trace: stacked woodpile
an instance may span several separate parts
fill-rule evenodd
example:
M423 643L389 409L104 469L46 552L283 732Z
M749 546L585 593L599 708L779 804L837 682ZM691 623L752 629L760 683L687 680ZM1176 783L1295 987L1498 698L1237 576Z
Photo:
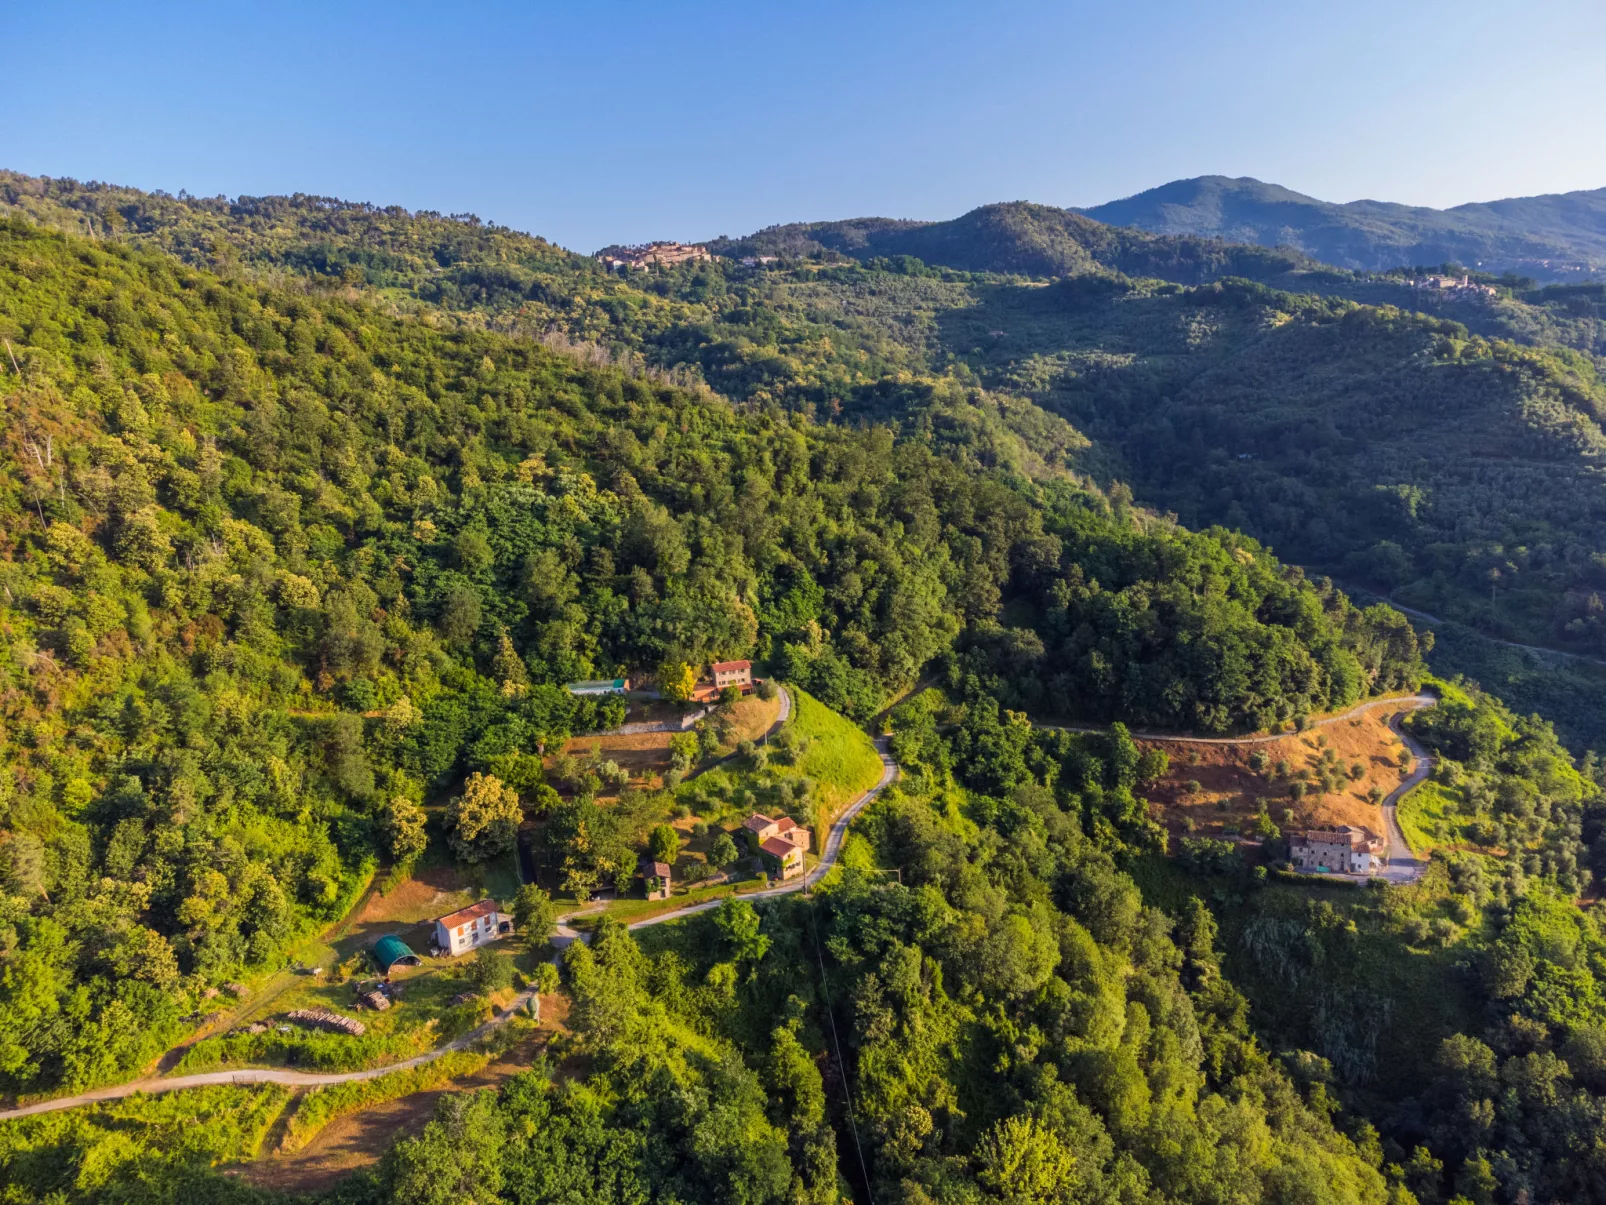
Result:
M302 1025L360 1036L365 1032L364 1023L320 1007L290 1011L287 1015L288 1019Z

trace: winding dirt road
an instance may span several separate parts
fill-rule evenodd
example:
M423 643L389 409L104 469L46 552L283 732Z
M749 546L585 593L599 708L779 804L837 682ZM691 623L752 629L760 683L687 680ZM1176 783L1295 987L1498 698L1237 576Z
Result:
M1346 711L1311 722L1303 731L1307 732L1351 719L1358 715L1383 707L1399 707L1406 711L1433 705L1436 701L1432 695L1420 693L1415 695L1382 697L1359 704ZM1236 737L1205 737L1182 734L1165 734L1133 729L1129 733L1137 740L1223 745L1252 745L1270 743L1303 734L1298 732ZM1047 729L1079 733L1104 733L1110 730L1110 725L1061 725L1040 723L1035 726Z

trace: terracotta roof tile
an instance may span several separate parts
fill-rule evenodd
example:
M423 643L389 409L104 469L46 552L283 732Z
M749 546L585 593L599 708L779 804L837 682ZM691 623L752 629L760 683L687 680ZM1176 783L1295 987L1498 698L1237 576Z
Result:
M437 923L449 928L454 927L500 911L497 900L487 898L443 917L438 918Z

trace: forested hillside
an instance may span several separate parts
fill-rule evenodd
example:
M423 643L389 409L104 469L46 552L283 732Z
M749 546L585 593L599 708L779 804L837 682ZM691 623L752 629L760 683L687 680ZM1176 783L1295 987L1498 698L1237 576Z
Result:
M608 706L571 698L556 683L756 654L848 714L866 717L962 636L1006 665L1029 659L1051 705L1067 713L1229 729L1340 705L1420 673L1416 642L1400 615L1381 607L1362 613L1224 531L1200 536L1142 516L1052 471L1039 484L999 466L994 446L1011 442L975 395L946 392L901 429L823 425L600 368L525 340L395 318L379 305L215 277L164 257L43 232L18 218L0 228L0 332L9 347L1 616L12 650L5 665L4 940L12 968L0 988L0 1069L10 1086L95 1083L135 1069L167 1043L195 994L270 958L298 928L339 913L387 843L398 806L433 799L470 771L494 771L542 799L530 750L609 721Z
M1598 617L1600 383L1596 360L1565 348L1598 346L1597 302L1587 288L1527 291L1486 306L1443 306L1427 318L1395 308L1415 303L1400 286L1284 262L1270 277L1298 294L1228 282L1186 288L1108 269L1191 280L1256 270L1227 244L1139 237L1068 214L1020 206L993 207L951 224L849 223L765 232L778 263L756 268L729 259L619 279L542 241L479 222L308 198L180 199L109 187L7 177L0 200L53 226L166 249L221 272L309 279L326 293L362 288L401 308L534 336L707 385L725 397L835 419L889 421L987 450L990 461L1034 476L1065 462L1098 479L1129 481L1140 503L1174 511L1189 525L1223 524L1247 531L1292 560L1486 633L1590 653L1606 651ZM1071 273L1052 282L931 266L913 253L982 268L992 256L956 247L1009 249L1014 273ZM1571 740L1598 743L1606 734L1606 700L1591 695L1567 731ZM1525 710L1552 698L1523 674L1493 678ZM1495 659L1446 655L1440 669L1486 671ZM968 398L955 421L948 399Z
M1228 276L1262 279L1282 277L1294 271L1319 271L1321 266L1293 252L1189 237L1160 237L1093 221L1072 211L1023 202L983 206L951 221L931 223L870 219L773 227L742 239L711 241L710 251L735 256L780 255L803 257L827 252L862 260L906 256L957 270L1042 277L1077 274L1104 269L1192 284Z
M15 1096L128 1080L192 1030L209 991L278 965L295 939L343 915L368 879L422 852L468 866L505 851L521 821L600 859L610 814L792 800L807 760L766 786L757 771L796 743L750 748L705 780L607 805L582 780L560 805L541 755L619 720L623 705L562 690L575 677L681 673L715 658L748 658L799 688L799 711L834 712L882 730L905 778L856 820L839 868L814 894L742 903L631 934L609 918L562 956L567 1035L493 1094L446 1093L435 1120L327 1197L332 1202L999 1202L1488 1203L1600 1200L1606 1017L1599 924L1575 903L1606 864L1597 762L1570 756L1549 726L1458 684L1411 724L1438 762L1408 822L1444 848L1418 885L1366 891L1271 874L1284 834L1261 800L1259 852L1217 840L1169 841L1144 793L1162 767L1123 725L1224 733L1282 726L1424 681L1423 642L1391 607L1357 607L1331 582L1276 560L1256 534L1310 562L1477 618L1590 645L1603 391L1589 360L1475 337L1452 322L1232 280L1190 286L1083 265L1050 281L931 266L915 258L706 264L623 279L537 240L472 221L297 198L230 204L10 179L0 238L0 396L8 412L0 477L0 757L0 1090ZM0 1176L17 1202L275 1201L211 1165L256 1156L285 1094L226 1087L88 1121L77 1110L0 1123ZM1033 725L1032 715L1110 725L1085 735ZM607 847L615 879L644 851Z

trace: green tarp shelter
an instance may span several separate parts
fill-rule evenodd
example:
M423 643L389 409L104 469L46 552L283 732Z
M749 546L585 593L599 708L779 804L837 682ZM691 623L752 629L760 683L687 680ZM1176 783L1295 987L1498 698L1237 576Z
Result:
M373 953L381 972L388 973L394 965L411 966L421 965L421 959L396 935L385 935L378 940L373 948Z

